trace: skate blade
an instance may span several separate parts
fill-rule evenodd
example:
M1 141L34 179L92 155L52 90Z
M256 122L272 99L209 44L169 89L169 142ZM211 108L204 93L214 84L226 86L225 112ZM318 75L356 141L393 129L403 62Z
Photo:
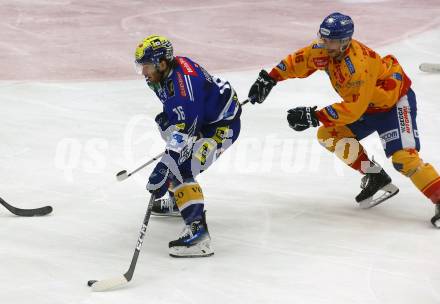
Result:
M360 202L359 203L360 208L363 209L369 209L387 200L395 195L399 192L399 188L391 183L381 188L377 193L381 192L380 193L380 197L379 195L376 199L374 196L368 198Z
M215 254L213 253L215 252L212 252L207 254L193 255L179 255L171 253L169 253L170 256L176 258L196 258L209 257Z
M152 215L160 217L181 217L181 216L180 212L176 213L158 213L152 212Z
M173 257L180 258L186 258L207 257L211 256L214 254L214 250L209 242L204 241L198 244L188 247L182 246L178 246L170 248L169 255Z

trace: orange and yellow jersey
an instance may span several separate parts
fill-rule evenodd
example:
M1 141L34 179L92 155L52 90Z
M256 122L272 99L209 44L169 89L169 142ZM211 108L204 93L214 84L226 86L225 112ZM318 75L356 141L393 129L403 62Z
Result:
M382 58L374 51L356 40L352 40L349 47L345 52L343 59L339 61L329 57L326 49L322 48L317 39L311 44L286 57L270 72L270 76L278 81L294 78L306 78L317 70L324 70L328 75L333 87L343 100L330 105L316 112L318 119L326 126L337 126L349 124L358 120L363 114L388 111L395 105L400 98L406 94L410 86L411 82L394 56L388 55Z

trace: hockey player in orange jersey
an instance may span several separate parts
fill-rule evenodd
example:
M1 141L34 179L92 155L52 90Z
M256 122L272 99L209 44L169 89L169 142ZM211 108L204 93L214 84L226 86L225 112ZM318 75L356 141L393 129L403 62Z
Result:
M420 144L416 122L417 107L415 94L411 87L411 82L394 56L390 55L383 57L352 37L355 25L350 17L339 13L333 13L325 18L320 26L317 39L307 46L286 57L268 73L263 69L249 91L249 97L252 103L262 103L277 82L292 78L304 78L319 70L325 71L328 75L332 85L342 100L321 109L314 107L297 107L288 111L287 119L290 127L297 131L302 131L310 127L319 127L317 136L320 143L349 166L363 174L361 185L362 190L355 199L364 208L370 208L397 194L398 188L391 183L391 179L379 164L370 159L359 141L375 132L379 134L387 157L391 157L395 169L409 178L420 191L435 204L435 213L431 220L435 227L440 228L440 178L433 166L423 161L419 156Z

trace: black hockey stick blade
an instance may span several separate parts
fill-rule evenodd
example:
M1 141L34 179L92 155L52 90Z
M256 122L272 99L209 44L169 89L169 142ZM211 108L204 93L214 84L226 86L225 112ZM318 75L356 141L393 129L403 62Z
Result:
M38 208L30 209L24 209L15 207L9 204L4 200L0 197L0 203L12 213L15 215L20 216L26 217L39 216L43 216L49 214L54 210L51 206L46 206Z

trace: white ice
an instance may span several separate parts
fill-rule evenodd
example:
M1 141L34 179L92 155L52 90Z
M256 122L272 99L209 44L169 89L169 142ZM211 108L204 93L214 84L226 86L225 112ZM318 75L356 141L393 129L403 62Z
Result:
M86 285L87 280L108 278L124 273L129 265L148 200L144 185L152 166L120 184L115 180L115 173L123 169L133 169L161 151L163 146L151 120L161 106L142 81L84 82L0 82L1 195L15 205L30 208L49 203L54 207L54 215L37 218L17 218L0 209L0 302L17 304L162 303L272 303L429 304L440 303L440 231L433 229L429 221L434 207L408 180L395 171L383 152L377 135L365 140L365 146L386 169L400 189L399 195L387 202L370 210L360 210L353 199L359 190L360 176L343 165L316 143L314 129L297 134L288 128L285 118L286 110L297 105L325 105L338 100L325 74L317 74L305 80L292 80L278 85L265 103L257 106L247 105L243 108L240 140L209 170L199 177L205 193L208 223L216 252L213 257L204 259L174 259L168 256L167 245L182 229L182 221L175 218L151 218L133 281L126 288L106 293L93 293ZM382 55L389 53L396 55L410 76L418 99L418 125L421 138L423 159L440 168L439 117L440 75L418 72L418 64L427 61L440 62L440 28L376 50ZM258 71L225 73L221 75L233 84L243 100Z

